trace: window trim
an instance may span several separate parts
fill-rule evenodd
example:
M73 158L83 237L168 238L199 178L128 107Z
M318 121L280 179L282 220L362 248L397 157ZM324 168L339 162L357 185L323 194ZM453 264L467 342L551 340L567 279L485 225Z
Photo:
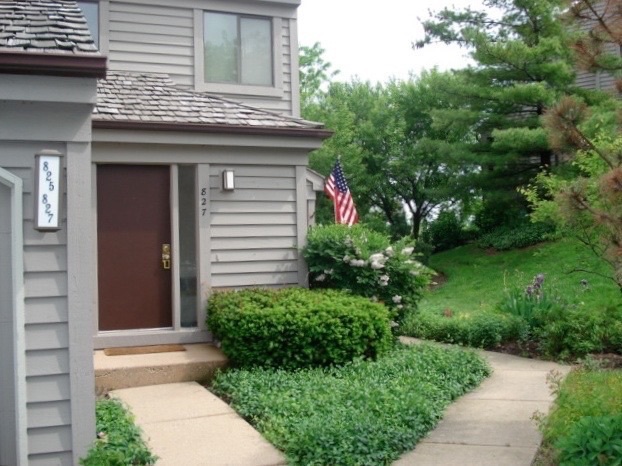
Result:
M195 67L194 79L196 90L221 94L246 95L253 96L282 98L284 94L283 89L282 62L282 20L278 17L268 17L237 12L231 12L227 11L194 9L194 45ZM272 62L273 82L272 86L247 85L243 84L205 82L204 71L204 13L209 11L233 14L250 17L257 16L271 20L272 38Z

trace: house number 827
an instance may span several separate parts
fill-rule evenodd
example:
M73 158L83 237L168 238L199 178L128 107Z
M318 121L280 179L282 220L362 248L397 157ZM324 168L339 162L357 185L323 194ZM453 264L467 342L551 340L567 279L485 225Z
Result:
M201 216L205 216L207 211L207 188L203 187L201 190L200 194L201 194L200 198L200 202Z

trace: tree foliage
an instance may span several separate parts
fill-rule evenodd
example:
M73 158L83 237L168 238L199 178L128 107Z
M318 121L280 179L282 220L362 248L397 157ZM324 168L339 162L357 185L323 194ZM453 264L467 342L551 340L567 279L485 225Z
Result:
M331 79L337 75L340 71L332 69L332 64L324 59L323 55L325 50L318 41L311 46L301 46L299 52L299 66L300 94L302 113L304 114L307 107L312 103L317 101L323 92L322 88L327 86Z
M568 16L575 26L574 48L578 65L591 72L603 72L616 77L615 84L608 95L596 92L591 101L587 101L580 95L565 95L543 117L550 144L558 153L572 156L572 170L539 177L536 183L524 192L535 208L534 217L539 218L553 218L561 225L570 229L580 240L611 265L615 282L622 290L622 106L618 94L622 89L622 7L618 1L579 0L572 3Z
M516 188L528 182L543 168L558 163L539 121L545 110L574 84L574 76L570 50L565 44L566 31L558 19L565 0L485 0L486 11L444 9L423 22L425 37L414 46L423 47L433 42L456 43L468 49L476 65L455 72L454 85L444 89L456 102L462 101L460 108L439 109L434 114L437 126L452 127L472 136L466 148L481 168L480 175L474 182L474 188L481 189L484 197L490 204L498 204L509 199L509 205L519 203Z
M326 94L319 100L308 107L304 116L325 122L326 126L334 131L334 136L311 156L311 167L327 175L335 159L340 156L360 215L364 221L373 224L384 223L390 225L389 232L395 237L410 233L414 238L418 237L422 222L436 207L457 202L461 178L468 173L468 166L461 157L457 142L465 137L458 131L433 125L432 111L439 106L450 107L453 103L445 101L440 89L452 77L432 70L414 81L372 85L367 82L331 83ZM410 227L406 221L405 208L409 211ZM318 222L324 218L319 212Z

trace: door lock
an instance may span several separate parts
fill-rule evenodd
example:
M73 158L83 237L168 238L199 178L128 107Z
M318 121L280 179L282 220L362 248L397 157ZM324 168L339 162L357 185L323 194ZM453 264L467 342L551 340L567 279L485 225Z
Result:
M161 252L162 265L163 269L168 270L171 268L171 249L170 244L162 244L162 254Z

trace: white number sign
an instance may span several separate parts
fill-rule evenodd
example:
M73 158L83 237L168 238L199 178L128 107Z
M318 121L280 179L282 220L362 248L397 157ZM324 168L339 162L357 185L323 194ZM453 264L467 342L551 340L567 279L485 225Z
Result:
M61 228L60 214L61 198L62 193L60 184L62 167L60 154L52 151L47 151L36 155L36 179L35 218L36 228L40 230L57 230Z

